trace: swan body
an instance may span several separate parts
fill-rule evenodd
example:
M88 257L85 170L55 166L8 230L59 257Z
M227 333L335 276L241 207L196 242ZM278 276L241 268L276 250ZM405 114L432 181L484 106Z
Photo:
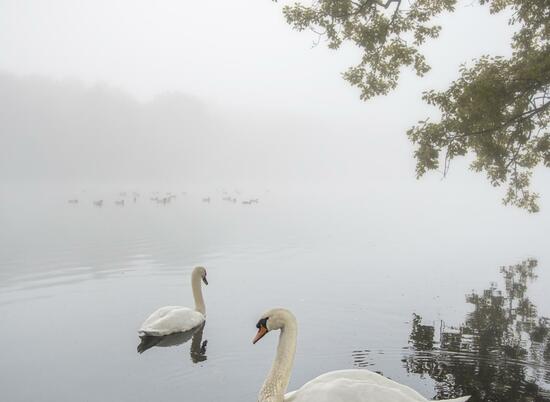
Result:
M191 279L193 295L195 300L195 309L178 306L165 306L158 309L149 316L143 323L137 334L141 336L163 336L178 332L183 332L188 331L200 325L205 321L206 311L201 288L201 279L205 284L209 284L206 278L206 269L203 267L196 267L193 271Z
M160 308L151 314L143 323L139 331L139 335L163 336L178 332L183 332L188 331L202 324L205 320L205 316L200 312L187 307L175 306L166 306Z
M408 402L424 402L429 401L412 389L373 372L368 370L357 369L351 370L330 371L310 381L297 390L284 395L284 402ZM447 402L466 402L470 397L462 397L457 399L447 400Z
M285 394L289 381L295 353L297 334L297 325L296 320L290 311L283 309L274 309L265 313L257 324L258 332L252 343L255 343L271 330L281 330L280 334L276 357L271 369L259 393L258 402L401 402L424 402L429 401L412 389L371 371L354 369L328 372L308 382L297 390ZM469 396L446 401L450 402L467 402Z

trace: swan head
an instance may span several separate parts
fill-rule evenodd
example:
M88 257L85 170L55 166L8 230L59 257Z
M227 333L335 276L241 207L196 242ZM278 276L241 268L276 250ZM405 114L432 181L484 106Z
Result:
M193 272L193 274L199 276L202 280L205 285L208 285L207 274L207 272L205 268L201 266L196 266Z
M270 331L277 330L282 330L288 325L295 325L296 320L293 314L288 310L281 308L276 308L268 311L263 314L257 323L255 327L259 330L253 340L253 345L257 342Z

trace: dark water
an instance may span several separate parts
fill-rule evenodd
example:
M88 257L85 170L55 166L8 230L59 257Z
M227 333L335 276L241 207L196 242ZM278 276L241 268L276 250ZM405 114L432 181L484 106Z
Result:
M340 200L335 196L279 196L267 191L236 195L241 199L260 198L257 205L222 201L222 192L180 194L166 205L150 199L157 195L143 194L134 203L131 195L121 196L111 192L28 196L6 200L1 205L0 250L0 401L254 401L273 358L277 337L270 334L254 347L251 342L258 316L269 307L282 306L293 310L299 322L298 348L290 390L325 371L347 368L368 368L408 385L429 398L438 399L473 394L472 401L550 401L550 321L550 296L548 217L541 215L535 219L508 209L481 210L472 205L462 205L460 214L439 208L422 199L386 199L368 196ZM195 332L141 344L136 332L143 319L158 306L177 304L191 306L190 271L196 265L206 265L210 284L205 290L207 323ZM105 199L103 207L93 207L93 199ZM68 204L68 198L79 197L79 204ZM126 199L125 206L115 205L116 199ZM210 195L211 203L200 201Z

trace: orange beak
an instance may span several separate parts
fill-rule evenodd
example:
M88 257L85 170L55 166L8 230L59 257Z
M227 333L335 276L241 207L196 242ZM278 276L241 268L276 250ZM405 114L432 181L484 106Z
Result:
M260 340L268 331L264 326L260 327L256 335L253 340L253 344L254 344Z

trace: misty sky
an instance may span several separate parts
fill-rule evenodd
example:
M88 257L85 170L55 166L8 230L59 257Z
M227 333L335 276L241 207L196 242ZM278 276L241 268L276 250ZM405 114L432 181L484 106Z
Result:
M56 138L47 154L38 146L29 155L21 171L41 160L35 170L56 175L65 170L89 179L112 174L112 166L125 165L119 179L124 180L131 171L153 178L165 174L196 169L198 180L216 177L221 181L242 178L259 182L294 180L321 182L326 179L342 183L360 183L401 179L415 184L412 148L405 135L406 129L433 112L419 100L422 90L444 88L457 75L459 64L486 53L505 55L511 53L508 45L512 30L506 23L506 15L490 16L487 7L473 6L469 0L461 2L456 13L440 18L444 28L439 39L426 45L426 53L433 70L421 80L408 70L403 74L399 88L389 96L361 103L358 91L342 79L340 74L358 59L358 51L346 45L338 51L328 50L323 42L315 48L313 33L292 31L282 16L280 3L264 0L175 1L115 0L76 1L72 0L0 0L0 70L22 110L27 110L19 84L32 89L32 98L40 99L50 85L59 98L60 120L72 122L60 128L58 120L40 139L48 147L50 138ZM188 115L199 107L204 113L206 125L196 124L194 130L202 134L192 141L173 126L161 133L158 127L179 119L176 111L169 117L162 115L178 103L159 103L158 96L175 91L195 103ZM99 115L96 122L109 120L110 126L78 129L83 111L67 116L67 93L81 100L75 104L95 110L102 104L117 104L109 113L122 110L119 123L114 116ZM453 164L449 181L458 179L490 196L490 203L497 204L504 191L492 189L483 176L466 171L466 161ZM9 120L3 133L8 163L16 163L35 139L20 140L21 123ZM82 136L90 148L88 165L105 156L104 170L86 171L85 155L74 151L69 145ZM145 138L141 151L148 151L153 142L157 148L151 158L145 158L134 143L131 158L137 168L125 159L128 140L141 130L137 138ZM544 197L550 195L544 172L533 181ZM115 151L105 145L114 131L126 131L115 143ZM57 80L39 85L29 84L30 74ZM436 186L442 186L439 173L433 173L429 179ZM43 101L46 108L35 113L47 116L51 101ZM153 131L144 132L142 127L156 127ZM144 159L149 159L149 165L141 170ZM197 143L207 138L198 148L188 144ZM145 122L140 120L144 114L151 118ZM75 150L82 150L82 144L73 145ZM97 93L98 83L105 93Z
M89 83L104 81L125 89L144 99L168 90L181 90L221 104L231 103L249 107L261 105L268 109L280 108L298 111L345 113L347 108L353 108L354 112L368 113L369 107L358 100L358 92L341 79L339 74L357 59L357 54L351 49L335 52L329 50L322 44L312 49L314 37L310 32L293 32L283 19L281 5L268 0L227 0L194 2L177 0L103 0L85 1L63 0L0 0L0 70L22 74L36 73L62 78L77 78ZM468 6L472 2L464 1L456 14L444 19L445 27L441 39L429 46L428 56L435 69L423 82L407 77L402 84L401 96L392 98L392 103L411 91L411 98L415 100L418 91L454 77L459 63L486 52L506 54L510 28L506 26L505 18L488 18L487 8Z

